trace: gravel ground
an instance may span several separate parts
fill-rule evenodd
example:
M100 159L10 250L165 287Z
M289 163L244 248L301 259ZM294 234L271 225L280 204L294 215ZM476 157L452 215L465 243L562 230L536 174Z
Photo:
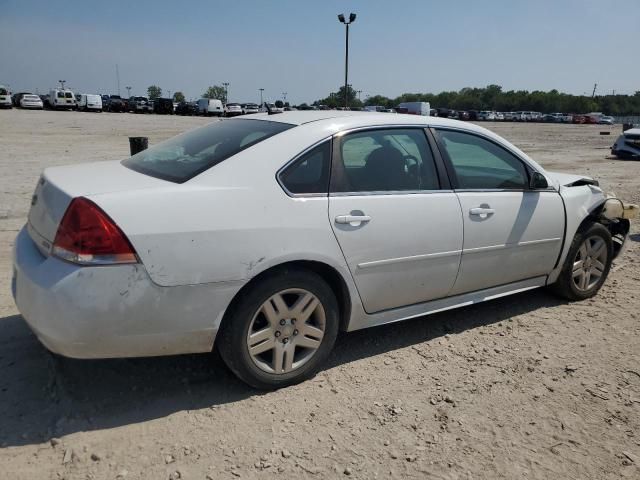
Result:
M476 479L483 478L593 479L640 478L640 272L638 223L634 224L626 253L615 263L607 283L595 299L570 305L540 289L471 307L341 336L326 369L301 385L269 393L255 392L230 375L215 354L148 359L80 361L52 357L36 340L18 314L10 294L11 246L18 229L24 224L33 187L42 168L52 165L124 158L128 151L127 136L144 135L153 143L210 120L201 118L127 114L11 111L0 112L0 479L89 479L362 478ZM608 148L621 128L584 125L485 124L513 142L550 170L588 173L628 202L640 203L640 164L610 159Z

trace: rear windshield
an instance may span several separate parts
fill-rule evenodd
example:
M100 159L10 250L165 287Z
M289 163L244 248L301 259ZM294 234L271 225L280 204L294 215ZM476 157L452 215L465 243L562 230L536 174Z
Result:
M0 86L0 95L8 95L8 91L4 88L1 88Z
M294 125L276 122L257 120L244 120L219 121L177 136L139 153L122 162L124 166L141 173L158 178L178 183L182 183L190 179L245 149L250 147L270 137L293 127Z

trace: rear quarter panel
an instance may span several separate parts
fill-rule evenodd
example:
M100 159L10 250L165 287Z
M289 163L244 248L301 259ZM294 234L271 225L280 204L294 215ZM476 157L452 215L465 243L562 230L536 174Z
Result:
M281 166L318 139L316 135L289 135L285 132L242 152L184 184L152 189L94 195L89 197L107 212L127 235L154 282L163 286L171 286L217 282L245 281L272 266L291 260L316 260L330 265L343 272L349 272L328 221L328 197L290 198L277 183L275 176Z

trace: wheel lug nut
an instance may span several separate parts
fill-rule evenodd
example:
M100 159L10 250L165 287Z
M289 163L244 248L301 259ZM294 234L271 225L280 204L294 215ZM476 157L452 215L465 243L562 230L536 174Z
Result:
M297 319L291 319L291 324L295 324L296 320Z
M279 323L281 324L279 325L285 325L286 322L285 319L281 319Z
M298 334L298 330L294 330L293 333L294 336Z
M288 341L289 339L285 337L283 340L283 344L284 342L285 344L289 342Z
M280 337L281 333L280 331L276 331L275 333L275 337Z

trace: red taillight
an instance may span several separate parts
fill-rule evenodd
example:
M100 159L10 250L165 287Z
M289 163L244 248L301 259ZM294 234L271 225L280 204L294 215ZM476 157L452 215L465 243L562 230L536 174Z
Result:
M135 251L124 234L108 215L93 202L83 197L73 199L66 211L58 228L53 246L53 254L67 261L84 264L109 264L134 263L138 261Z

